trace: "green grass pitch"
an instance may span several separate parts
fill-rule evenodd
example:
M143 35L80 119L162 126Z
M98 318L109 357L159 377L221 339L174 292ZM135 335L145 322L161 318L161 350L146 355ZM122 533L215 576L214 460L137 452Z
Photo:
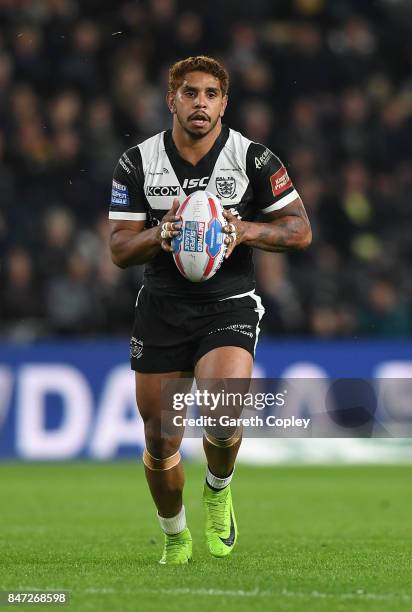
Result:
M210 558L204 544L202 494L204 466L186 465L185 506L194 541L194 561L185 567L158 566L162 545L162 537L140 465L119 462L115 464L74 463L58 465L36 464L0 464L0 590L63 589L70 592L71 602L67 609L75 611L216 611L224 608L235 611L255 610L326 611L385 611L412 610L412 466L328 467L248 467L239 464L232 486L240 533L238 544L232 556L222 560Z

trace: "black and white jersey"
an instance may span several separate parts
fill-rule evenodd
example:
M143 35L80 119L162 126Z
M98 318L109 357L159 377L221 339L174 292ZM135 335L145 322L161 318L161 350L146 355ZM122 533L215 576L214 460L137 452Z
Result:
M266 214L280 209L296 199L298 195L281 161L265 146L252 142L236 131L223 126L220 134L211 149L195 166L181 157L173 141L171 130L160 133L129 149L122 155L114 171L111 202L109 218L115 220L130 220L145 221L146 227L155 226L170 208L175 196L182 202L190 194L197 190L206 190L217 195L224 207L232 210L234 214L247 221L255 221L261 213ZM175 295L194 300L211 301L249 292L254 288L254 275L251 248L241 243L234 251L229 259L225 260L216 275L204 283L192 283L182 276L175 265L172 255L162 251L145 265L144 285L149 291L164 295Z

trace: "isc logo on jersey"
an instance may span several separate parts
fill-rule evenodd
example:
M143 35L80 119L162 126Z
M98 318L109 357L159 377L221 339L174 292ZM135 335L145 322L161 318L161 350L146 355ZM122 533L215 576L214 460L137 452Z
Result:
M206 176L201 178L184 179L183 185L183 189L206 188L210 177Z
M201 282L209 279L216 273L223 261L226 250L224 242L225 235L221 229L227 224L223 214L223 207L216 196L206 191L197 191L187 197L178 210L177 215L182 219L182 230L180 235L172 240L173 255L177 268L184 277L193 282Z

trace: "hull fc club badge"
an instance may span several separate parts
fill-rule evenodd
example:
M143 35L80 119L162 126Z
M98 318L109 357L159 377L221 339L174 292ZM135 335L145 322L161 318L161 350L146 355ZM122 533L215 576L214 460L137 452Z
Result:
M142 356L143 348L143 342L142 340L138 340L134 337L132 337L130 343L130 356L136 359L138 359Z
M236 186L236 182L235 178L231 177L226 178L222 177L216 177L216 188L218 193L220 197L225 198L231 198L235 196Z

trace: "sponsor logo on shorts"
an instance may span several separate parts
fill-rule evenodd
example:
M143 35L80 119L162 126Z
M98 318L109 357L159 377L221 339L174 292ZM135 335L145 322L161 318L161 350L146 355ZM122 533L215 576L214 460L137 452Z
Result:
M114 206L129 206L129 197L128 190L127 186L120 183L113 179L112 184L111 204Z
M217 177L215 183L216 181L216 188L219 195L223 198L233 198L236 194L236 181L234 177Z
M265 166L268 162L272 154L270 150L266 148L265 150L260 157L255 157L255 166L258 170Z
M270 181L272 189L273 196L278 196L291 187L292 187L292 183L285 168L281 167L277 172L270 176Z
M183 247L184 251L193 252L203 252L204 239L205 229L205 222L190 221L186 221L183 234L184 234L184 243Z
M230 331L237 332L235 333L240 333L249 337L252 339L254 338L254 326L247 324L242 324L238 323L236 324L231 324L224 327L217 328L209 332L209 335L221 332Z
M142 356L143 350L143 341L138 339L134 337L132 337L130 341L130 357L133 358L138 359Z
M178 196L180 193L180 186L150 186L146 188L146 196Z

